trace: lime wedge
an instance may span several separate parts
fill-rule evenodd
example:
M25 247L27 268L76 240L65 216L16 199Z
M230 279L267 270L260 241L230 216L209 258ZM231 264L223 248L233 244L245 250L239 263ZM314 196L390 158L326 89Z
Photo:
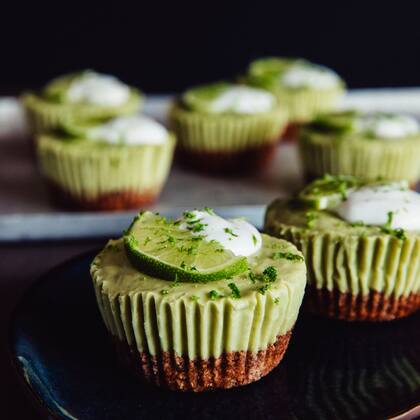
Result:
M327 174L307 185L300 193L298 197L299 201L309 207L319 210L330 208L338 204L347 198L348 192L352 189L360 186L363 184L361 180L352 176L333 176Z
M124 242L127 255L133 266L145 273L156 277L172 281L176 280L186 282L205 282L223 279L245 272L248 268L248 263L245 257L235 256L231 251L224 248L217 241L206 241L204 237L195 235L191 231L180 228L180 222L170 221L159 215L148 211L138 214L124 236Z

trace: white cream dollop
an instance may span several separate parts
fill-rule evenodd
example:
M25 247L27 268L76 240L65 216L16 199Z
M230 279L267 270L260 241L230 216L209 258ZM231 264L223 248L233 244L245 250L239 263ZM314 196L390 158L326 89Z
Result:
M203 236L205 241L216 241L221 244L224 248L229 250L237 256L249 256L259 251L262 245L262 240L261 235L255 227L243 219L225 219L217 215L211 210L196 210L186 213L194 217L186 217L184 214L180 228L185 230L195 225L191 222L201 223L202 229L197 232L192 232L194 235Z
M246 86L233 86L228 88L215 98L210 105L210 110L215 113L233 112L241 114L251 114L267 112L273 109L276 103L275 97L269 92L262 89L254 88Z
M403 187L401 183L391 183L386 185L380 185L366 186L349 192L347 199L333 209L338 215L349 223L362 222L368 225L384 225L388 220L388 214L392 211L392 228L400 228L408 230L420 230L420 194L414 191L408 190Z
M336 87L339 84L340 80L339 76L333 71L325 67L317 65L311 65L299 63L296 63L286 70L281 79L283 85L292 88L298 88L305 87L322 90Z
M168 141L169 134L164 126L150 118L140 115L133 115L131 116L123 116L117 117L99 126L89 129L87 135L90 140L105 142L111 144L140 145L157 145L162 144Z
M84 103L101 106L120 106L124 104L128 101L130 94L130 88L125 84L113 76L96 73L97 72L88 71L83 73L80 77L75 78L71 83L67 91L67 98L70 102L77 103Z
M415 118L408 115L400 114L391 114L375 113L373 114L367 114L359 118L357 122L357 126L359 130L385 140L397 140L401 138L418 135L420 131L420 127L418 122Z

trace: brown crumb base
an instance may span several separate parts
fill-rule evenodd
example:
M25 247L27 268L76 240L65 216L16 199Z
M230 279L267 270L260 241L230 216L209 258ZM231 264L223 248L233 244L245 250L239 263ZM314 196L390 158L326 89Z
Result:
M147 191L140 193L133 191L122 191L98 195L100 196L91 199L87 198L77 197L50 182L46 182L48 187L51 199L57 206L73 210L102 211L133 209L137 209L155 202L158 196L158 192L154 190Z
M245 175L263 169L270 161L273 157L277 146L277 142L272 142L258 147L250 148L245 150L232 152L222 151L199 151L178 147L176 153L176 160L186 167L188 167L203 172L216 174Z
M245 385L258 380L269 373L273 368L277 366L285 354L291 335L291 330L284 335L278 336L276 342L268 346L268 348L255 353L248 351L241 351L226 353L217 358L201 359L190 360L187 356L179 356L165 351L158 356L152 356L148 353L142 352L118 340L114 340L119 361L139 378L143 381L172 390L184 391L201 392L219 388L225 389Z
M341 320L352 321L370 321L374 322L383 321L387 321L405 317L420 309L420 293L412 293L407 296L396 297L393 295L387 296L383 293L372 291L367 296L357 295L353 295L349 293L341 293L337 290L329 291L326 289L316 289L312 287L307 288L304 303L304 308L311 313Z
M286 127L285 131L281 134L280 140L283 140L287 142L293 142L297 141L300 127L303 125L299 123L289 123Z

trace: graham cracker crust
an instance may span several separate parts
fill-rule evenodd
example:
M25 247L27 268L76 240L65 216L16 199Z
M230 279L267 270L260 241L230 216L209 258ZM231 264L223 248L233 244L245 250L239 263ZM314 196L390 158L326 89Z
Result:
M178 356L171 352L163 352L158 356L153 356L146 352L140 352L135 348L115 338L114 341L119 361L137 377L143 381L149 383L172 390L183 391L201 392L219 388L226 389L245 385L258 380L267 374L278 365L285 353L291 336L291 330L284 335L278 336L275 342L266 349L257 352L243 351L224 353L219 358L199 359L190 360L187 356Z
M102 211L136 209L149 205L155 202L158 196L159 192L154 190L146 191L140 193L136 191L132 191L128 190L102 194L93 199L89 199L75 196L47 180L47 186L52 202L58 206L73 210Z
M280 140L284 140L287 142L293 142L297 141L299 135L299 131L302 125L302 123L298 123L290 122L286 127L280 138Z
M349 293L341 293L337 290L329 291L326 289L316 289L313 287L307 287L304 301L305 309L311 313L336 319L350 321L369 321L373 322L388 321L405 317L420 309L420 293L411 293L410 295L397 297L394 295L387 296L383 293L372 291L367 295L353 295Z
M219 151L199 151L178 147L176 151L176 157L179 162L186 167L192 168L199 171L209 173L235 175L246 174L257 171L264 168L274 156L277 145L276 141L259 146L238 151L229 152L221 150Z

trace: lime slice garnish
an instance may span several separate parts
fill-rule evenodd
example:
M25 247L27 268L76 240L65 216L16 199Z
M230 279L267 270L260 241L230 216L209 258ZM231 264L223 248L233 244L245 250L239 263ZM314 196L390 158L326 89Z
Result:
M156 277L172 281L176 280L187 282L206 282L228 278L246 271L248 267L247 258L240 256L236 256L231 251L224 248L216 241L206 241L204 236L194 235L192 231L180 228L180 222L167 220L160 215L149 212L144 212L137 215L124 237L124 242L128 258L135 267L145 273Z
M364 183L359 179L352 176L334 176L326 174L323 177L316 180L306 186L300 193L298 197L299 201L309 207L319 210L330 208L338 204L347 198L347 195L351 189L361 186Z
M310 124L310 128L331 133L338 135L347 133L351 131L355 128L357 113L358 112L350 110L351 111L346 111L323 114L318 115Z

